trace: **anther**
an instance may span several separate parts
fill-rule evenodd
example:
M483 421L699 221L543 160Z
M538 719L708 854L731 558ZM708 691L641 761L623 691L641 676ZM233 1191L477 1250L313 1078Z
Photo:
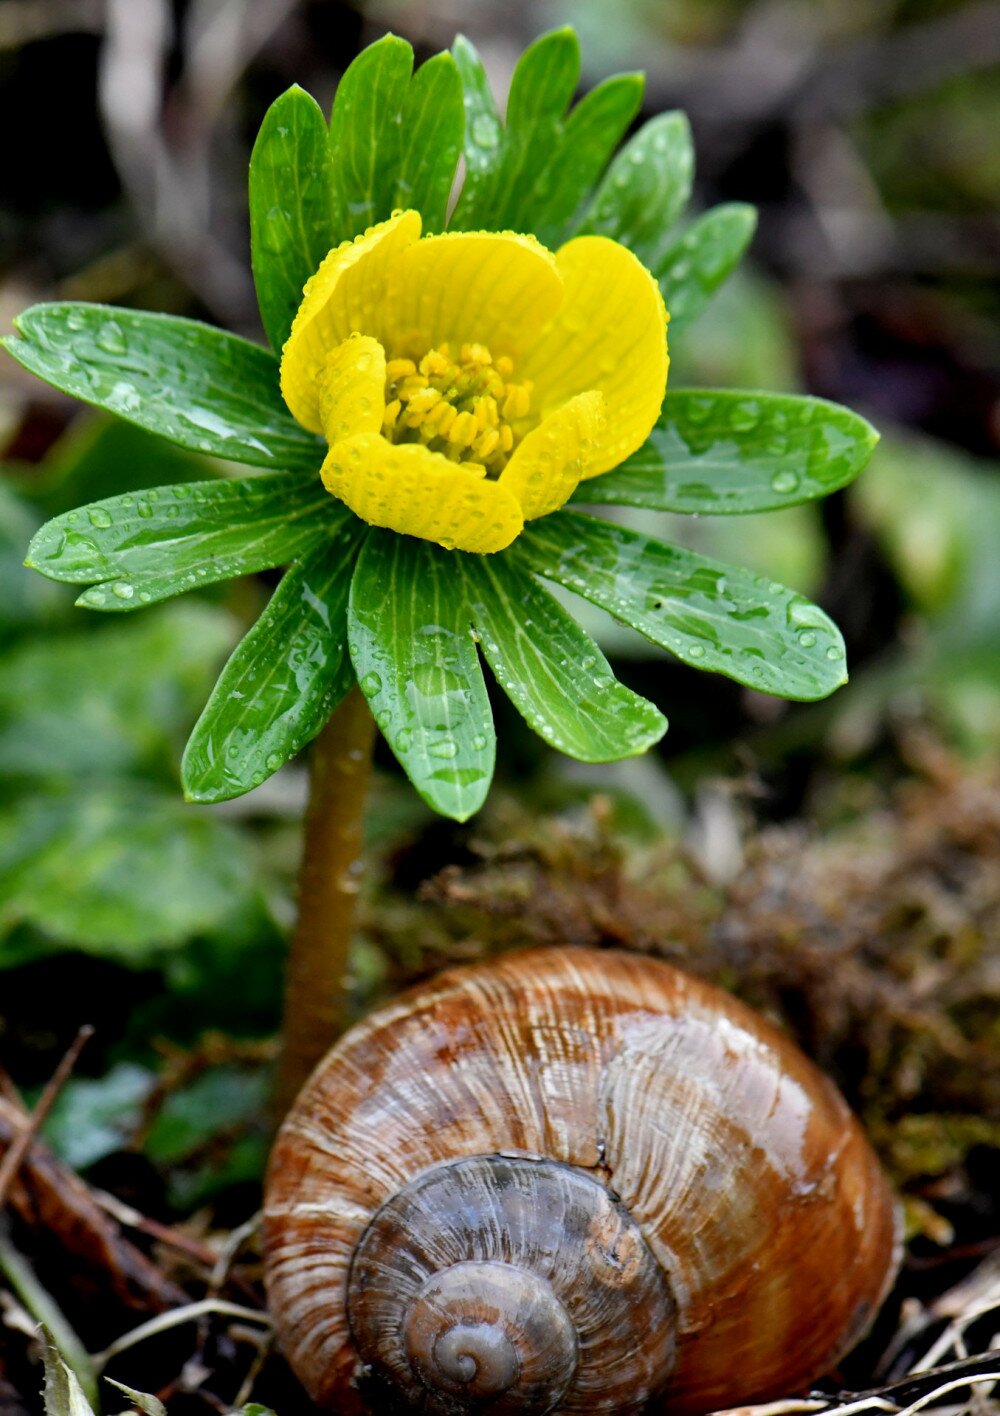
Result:
M447 436L449 442L458 447L470 446L479 430L474 414L464 411L457 415L449 430Z

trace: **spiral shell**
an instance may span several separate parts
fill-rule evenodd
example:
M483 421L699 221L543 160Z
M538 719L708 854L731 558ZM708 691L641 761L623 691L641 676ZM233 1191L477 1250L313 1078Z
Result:
M265 1248L269 1297L283 1349L316 1402L346 1415L391 1392L409 1408L438 1413L636 1412L650 1399L679 1416L793 1392L832 1366L868 1325L894 1272L899 1248L895 1205L873 1154L838 1092L778 1030L720 991L658 962L619 953L563 948L539 950L449 972L375 1013L345 1036L317 1069L281 1131L272 1159L265 1210Z

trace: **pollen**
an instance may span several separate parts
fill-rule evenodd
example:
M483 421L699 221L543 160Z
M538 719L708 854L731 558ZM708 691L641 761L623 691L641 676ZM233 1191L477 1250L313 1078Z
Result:
M467 342L455 350L449 343L428 350L419 361L407 358L391 358L386 365L385 410L381 433L393 443L418 443L457 462L477 476L497 477L534 421L532 414L532 382L514 382L514 363L507 355L494 359L487 345Z

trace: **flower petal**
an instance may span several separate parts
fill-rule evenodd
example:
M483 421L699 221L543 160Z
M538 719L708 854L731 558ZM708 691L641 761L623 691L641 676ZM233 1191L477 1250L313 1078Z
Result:
M499 483L519 501L525 521L549 514L563 505L587 471L606 427L605 400L603 394L595 390L579 394L556 411L547 415L537 428L528 433L511 457L499 479Z
M516 499L498 482L482 478L419 444L392 444L379 435L363 434L341 440L330 449L320 472L326 488L368 523L438 543L447 548L482 553L498 551L510 544L523 527L523 518Z
M386 308L391 308L396 298L394 277L401 253L418 241L422 224L418 212L406 211L366 231L363 236L332 250L305 286L302 301L283 350L281 366L281 392L295 419L314 432L322 432L320 401L321 377L329 352L355 331L380 338Z
M336 346L329 355L320 378L320 413L323 431L330 445L352 434L380 432L385 409L386 360L384 351L378 341L367 335L353 334Z
M518 377L532 378L536 385L536 400L543 416L583 389L598 389L606 399L607 425L583 477L590 477L611 469L643 444L657 419L665 393L668 362L665 328L667 318L660 291L653 277L626 247L603 236L584 236L569 241L555 255L565 283L565 299L557 315L518 370Z
M386 343L392 354L420 358L428 349L446 341L458 346L465 342L485 344L494 356L523 354L536 340L561 305L564 286L553 255L533 237L511 233L460 232L430 236L411 246L400 260L401 283L383 312L384 324L369 329Z

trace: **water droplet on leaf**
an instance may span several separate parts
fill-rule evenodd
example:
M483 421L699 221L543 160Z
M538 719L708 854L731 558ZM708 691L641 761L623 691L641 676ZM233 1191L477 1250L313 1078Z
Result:
M772 490L776 493L784 495L793 493L798 489L800 482L799 476L790 469L776 473L772 478L770 483Z
M122 327L115 321L110 319L102 323L95 337L95 341L98 347L106 353L114 355L124 355L127 351L127 343Z

